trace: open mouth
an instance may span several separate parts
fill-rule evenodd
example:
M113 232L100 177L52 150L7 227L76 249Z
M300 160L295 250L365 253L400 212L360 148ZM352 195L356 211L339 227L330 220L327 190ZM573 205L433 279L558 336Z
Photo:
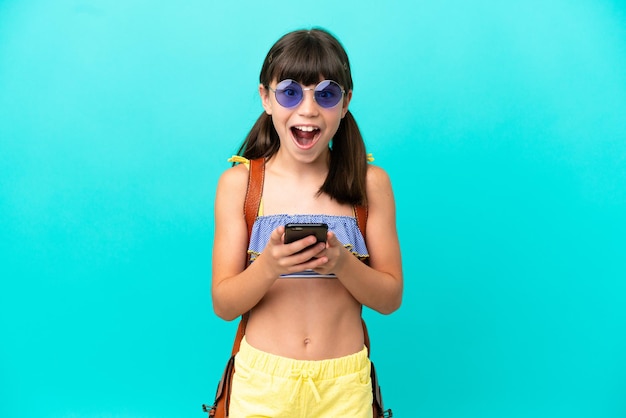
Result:
M318 136L320 132L319 128L312 126L295 126L291 128L292 135L298 145L303 148L307 148L311 147L315 143Z

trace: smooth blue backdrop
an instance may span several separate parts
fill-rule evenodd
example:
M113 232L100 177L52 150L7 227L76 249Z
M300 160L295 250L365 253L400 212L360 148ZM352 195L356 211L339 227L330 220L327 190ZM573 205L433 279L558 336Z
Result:
M406 283L404 306L390 317L365 310L386 402L400 418L626 417L626 5L619 0L489 1L318 1L314 3L209 1L0 0L0 418L154 418L201 417L200 404L211 401L236 326L213 316L210 297L213 198L218 177L261 110L256 90L260 65L271 44L288 30L318 25L333 31L344 43L353 63L355 86L352 108L371 152L392 178L396 195Z

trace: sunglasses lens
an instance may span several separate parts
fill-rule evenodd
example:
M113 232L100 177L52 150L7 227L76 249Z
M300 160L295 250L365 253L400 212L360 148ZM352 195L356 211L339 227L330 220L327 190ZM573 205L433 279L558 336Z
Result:
M276 99L281 106L288 108L294 107L300 103L303 97L303 92L302 88L299 83L295 82L294 80L286 79L277 84L275 91Z
M317 103L321 106L325 108L331 108L337 105L341 100L343 96L343 92L341 86L337 83L331 80L324 80L318 84L315 88L315 99Z
M303 99L303 90L301 85L295 81L290 79L286 79L277 84L275 91L276 99L280 105L286 108L292 108L298 105ZM343 90L339 84L331 80L324 80L317 85L314 90L315 101L323 108L331 108L337 105L341 100L343 96Z

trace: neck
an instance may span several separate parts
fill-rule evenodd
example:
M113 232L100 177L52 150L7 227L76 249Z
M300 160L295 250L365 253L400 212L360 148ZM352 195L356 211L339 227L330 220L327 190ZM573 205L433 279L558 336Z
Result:
M326 152L315 159L311 161L301 160L296 159L289 155L287 155L279 150L276 154L269 159L266 164L267 169L271 170L277 174L282 174L298 178L322 177L322 181L325 179L328 172L330 160L330 151Z

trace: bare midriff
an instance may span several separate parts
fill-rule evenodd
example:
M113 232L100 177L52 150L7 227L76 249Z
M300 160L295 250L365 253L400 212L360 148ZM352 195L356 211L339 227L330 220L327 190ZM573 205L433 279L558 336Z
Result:
M361 306L344 287L338 279L278 279L257 306L251 311L246 330L246 340L251 346L268 353L299 360L317 360L337 358L356 353L362 350L364 342L363 330L361 320Z

